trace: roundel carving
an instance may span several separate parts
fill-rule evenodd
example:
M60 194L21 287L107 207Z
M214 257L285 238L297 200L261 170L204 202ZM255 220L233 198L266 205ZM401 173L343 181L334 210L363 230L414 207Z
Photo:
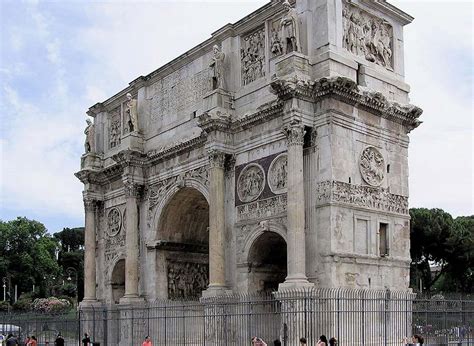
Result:
M285 193L287 190L287 171L288 161L287 154L280 154L274 159L270 165L268 173L268 183L270 188L273 193L278 194Z
M374 147L366 147L362 152L359 165L360 170L363 180L367 183L372 186L379 186L382 182L384 178L385 167L385 163L383 155Z
M239 176L237 183L237 191L240 201L245 202L249 202L254 200L258 198L262 192L264 188L265 184L265 174L263 169L260 165L256 164L248 164L242 171Z
M118 208L113 208L108 212L107 219L107 232L109 236L116 236L120 231L122 224L122 219L121 214Z

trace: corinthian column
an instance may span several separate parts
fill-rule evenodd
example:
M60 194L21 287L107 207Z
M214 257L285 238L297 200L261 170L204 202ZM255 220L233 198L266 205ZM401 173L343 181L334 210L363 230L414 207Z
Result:
M299 121L293 121L284 129L288 142L287 206L287 221L288 225L287 236L288 241L287 248L287 265L288 275L283 284L278 288L282 289L303 286L313 286L308 281L306 276L305 259L305 206L303 178L303 151L304 129Z
M125 301L138 298L138 282L139 278L138 271L138 257L139 253L138 234L138 210L137 201L140 186L134 183L126 182L124 186L126 201L126 249L125 272L125 293L123 298Z
M208 294L212 295L213 291L225 289L225 246L224 242L225 236L225 206L224 171L225 153L215 150L209 150L209 157L210 167L209 176L210 183L209 206L209 285Z
M95 221L96 213L96 201L89 198L84 199L85 215L85 238L84 269L84 295L83 302L96 301L96 229Z

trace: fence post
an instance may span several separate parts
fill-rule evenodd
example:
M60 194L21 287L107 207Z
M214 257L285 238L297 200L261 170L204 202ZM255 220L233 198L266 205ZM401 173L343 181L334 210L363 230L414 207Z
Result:
M81 344L81 314L82 312L79 308L78 315L78 328L77 332L78 338L78 345L80 346Z
M107 311L105 307L104 306L103 313L103 323L104 337L103 341L105 346L107 345L108 337L108 333L107 316Z

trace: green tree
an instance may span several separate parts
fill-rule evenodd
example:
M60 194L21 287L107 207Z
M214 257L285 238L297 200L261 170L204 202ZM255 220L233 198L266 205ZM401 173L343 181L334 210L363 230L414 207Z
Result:
M79 300L81 300L83 296L83 267L84 249L83 251L84 243L84 230L83 226L78 228L65 228L60 232L54 234L54 238L57 239L60 245L60 250L58 254L58 263L61 268L63 273L63 277L70 281L67 287L56 287L56 290L72 297L76 296L76 291L71 289L71 287L77 288L77 295Z
M33 284L39 286L42 291L45 291L47 286L50 282L44 277L49 278L60 273L59 267L56 259L57 245L57 241L48 234L44 225L39 222L22 217L19 217L15 220L5 222L0 220L0 277L7 278L7 289L11 301L13 298L15 284L18 286L18 296L23 292L28 292L32 290Z
M440 209L412 208L410 212L411 220L411 256L412 260L411 271L411 287L418 288L421 279L424 289L430 291L435 290L439 291L466 292L472 290L473 274L473 259L474 217L460 217L455 219L448 213ZM439 268L435 275L431 273L431 268L435 263Z

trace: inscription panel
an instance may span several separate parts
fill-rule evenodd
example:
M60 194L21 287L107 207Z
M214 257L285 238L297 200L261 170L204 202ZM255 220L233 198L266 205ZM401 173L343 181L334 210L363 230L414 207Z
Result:
M187 115L199 108L203 97L209 89L209 69L205 69L199 72L195 73L193 69L188 65L172 73L153 84L150 88L150 96L149 100L151 119L152 124L159 122L166 124L179 114L183 114Z

